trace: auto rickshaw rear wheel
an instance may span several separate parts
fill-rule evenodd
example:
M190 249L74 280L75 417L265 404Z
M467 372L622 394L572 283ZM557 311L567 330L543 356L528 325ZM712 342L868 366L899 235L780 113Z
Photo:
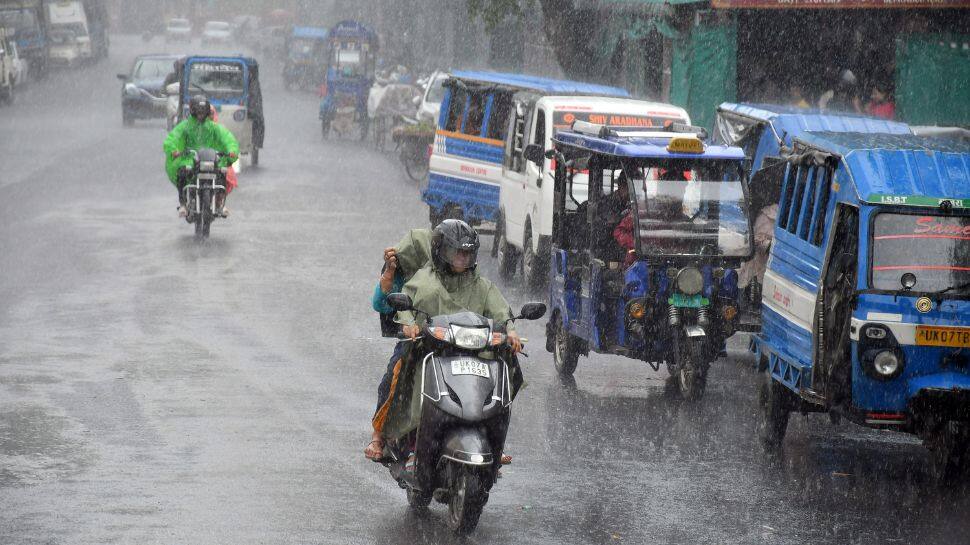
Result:
M579 341L571 334L566 330L558 316L553 318L557 321L557 325L555 337L554 364L559 376L568 377L573 375L578 364L579 350Z
M759 386L758 397L760 410L758 431L759 439L766 453L775 453L780 450L786 433L790 415L794 405L794 394L783 385L773 379L770 372L762 373L763 378Z

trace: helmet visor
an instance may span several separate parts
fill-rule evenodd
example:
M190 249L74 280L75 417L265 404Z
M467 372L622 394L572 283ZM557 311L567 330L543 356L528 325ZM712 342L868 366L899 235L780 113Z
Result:
M477 257L477 249L461 249L446 247L441 249L441 256L444 262L448 264L453 270L460 271L468 270L476 265Z

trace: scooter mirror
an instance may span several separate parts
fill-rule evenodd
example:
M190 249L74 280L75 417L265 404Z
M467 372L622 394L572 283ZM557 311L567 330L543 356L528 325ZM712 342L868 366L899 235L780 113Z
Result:
M529 302L522 306L520 313L519 319L534 320L541 318L546 312L547 307L544 303L538 302Z
M387 296L387 304L396 311L408 311L413 309L413 302L409 296L403 293L392 293Z

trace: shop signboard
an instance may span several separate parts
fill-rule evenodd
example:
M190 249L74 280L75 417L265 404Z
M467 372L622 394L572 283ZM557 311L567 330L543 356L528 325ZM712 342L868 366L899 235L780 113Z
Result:
M970 8L970 0L712 0L711 4L714 8L731 9L872 9L887 8L891 9L928 8L936 9L947 8Z

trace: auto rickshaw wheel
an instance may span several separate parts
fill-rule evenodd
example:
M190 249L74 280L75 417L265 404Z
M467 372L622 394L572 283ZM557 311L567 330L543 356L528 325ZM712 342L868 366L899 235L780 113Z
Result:
M559 375L563 377L572 377L578 364L579 353L577 340L566 330L561 321L557 319L558 324L556 330L555 337L554 364Z
M259 148L254 146L250 153L250 160L252 166L259 166Z
M325 119L321 121L321 128L323 141L329 139L330 130L331 128L331 124L329 119Z
M769 372L765 372L758 391L758 398L760 410L758 431L759 439L765 452L776 453L780 450L786 433L790 415L794 404L793 400L794 396L785 386L774 380Z
M946 423L929 435L924 442L930 452L931 460L931 473L934 480L939 486L952 486L958 484L970 468L970 449L967 444L969 436L966 427L952 421Z

